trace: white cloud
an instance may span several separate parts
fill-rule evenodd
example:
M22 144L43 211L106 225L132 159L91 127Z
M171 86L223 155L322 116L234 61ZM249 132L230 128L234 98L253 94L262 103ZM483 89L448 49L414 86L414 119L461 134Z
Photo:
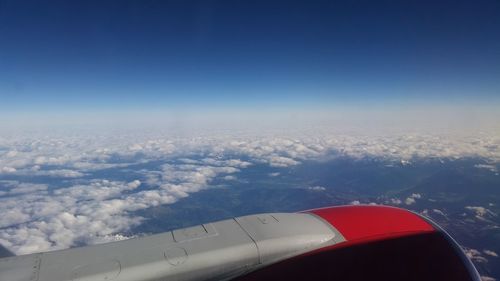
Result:
M464 251L468 258L479 263L485 263L489 261L481 254L481 252L475 249L469 248L464 248Z
M477 216L481 216L481 217L487 214L487 209L483 207L477 206L466 206L465 208L469 210L470 210L474 211Z
M0 171L0 172L5 173L13 173L17 171L17 169L16 168L4 166Z
M326 189L325 187L319 186L311 186L306 188L309 190L316 191L325 191Z
M350 205L360 205L361 204L360 201L356 200L355 200L351 202L350 201Z
M496 252L489 250L485 249L484 251L483 249L483 253L489 256L494 257L498 257L498 254Z
M41 170L35 166L30 170L22 170L17 173L18 174L22 175L39 176L45 176L61 178L76 178L83 177L85 174L81 172L73 170L67 169L63 169Z
M299 162L291 158L280 156L272 156L268 159L270 167L288 167L290 166L297 165L301 162Z
M421 194L415 193L413 193L410 197L417 199L421 199L422 198Z
M1 195L8 195L6 194L13 195L27 193L31 193L39 191L44 191L48 189L48 185L47 184L43 184L25 183L17 181L12 181L2 180L4 181L0 181L0 187L2 187L6 189Z
M255 134L243 135L212 134L200 136L177 137L166 133L140 132L125 132L117 134L86 134L1 135L0 140L0 176L19 177L27 175L49 177L59 181L57 185L13 181L0 183L4 187L0 192L0 242L19 254L47 250L62 249L81 243L95 243L125 238L121 233L140 223L144 219L134 214L135 211L163 204L170 204L195 192L208 188L214 179L234 180L236 173L253 165L266 165L279 168L291 167L309 160L322 160L330 157L345 156L355 158L378 157L392 163L412 162L414 158L457 159L463 157L481 157L494 165L500 161L500 137L487 135L465 137L421 135L388 135L384 137L365 135L347 135L316 128L310 133L292 133L280 137L276 133L260 135ZM170 163L141 170L144 181L134 180L129 182L98 179L90 180L84 179L93 172L111 168L122 169L132 165L146 163ZM491 211L468 205L468 209L478 216L494 215ZM413 194L404 200L404 204L413 204L423 197L419 194ZM402 199L392 198L391 204L402 204ZM310 187L311 190L322 191L324 187ZM272 172L269 177L279 176L280 172ZM356 199L350 204L361 204Z
M497 172L498 170L496 166L495 165L487 164L476 164L475 167L479 169L486 169L491 171L492 172Z
M17 253L22 254L47 250L63 249L72 246L76 243L94 243L137 224L141 221L140 217L129 216L127 212L151 206L139 193L130 196L123 192L136 189L140 184L138 180L127 183L103 180L94 180L88 185L79 185L55 190L52 194L48 195L44 189L32 188L28 194L25 186L21 186L11 189L14 190L22 188L23 194L16 197L0 198L0 211L4 214L0 219L0 240L6 241L6 245Z
M405 204L407 205L411 205L416 203L416 200L413 198L409 197L405 199Z
M437 214L442 216L447 217L446 214L442 211L438 209L433 209L432 211Z
M23 183L12 181L3 183L9 187L9 194L19 194L15 197L6 197L0 198L0 211L3 215L0 219L0 239L7 242L6 246L19 254L67 248L79 243L91 244L110 240L119 236L121 232L141 223L142 218L132 214L135 211L164 204L170 204L195 192L208 187L211 181L219 175L229 176L240 171L236 167L182 164L178 165L164 164L159 172L151 171L151 177L156 177L157 189L136 191L142 183L138 179L128 182L104 180L92 180L86 183L55 189L48 195L46 185ZM239 162L232 161L227 162L238 166L245 165Z
M9 193L12 194L30 193L38 191L44 191L48 189L48 185L44 184L21 183L20 183L15 187L10 190Z
M252 165L252 163L238 159L218 160L209 158L205 158L198 162L205 164L217 166L225 166L241 168L246 168Z
M416 203L416 199L420 199L422 198L421 194L415 193L412 194L408 197L405 199L405 204L407 205L411 205Z
M483 219L487 217L496 217L497 215L497 214L486 208L481 206L466 206L465 209L469 210L473 212L474 212L476 218L481 219Z
M401 165L405 166L410 165L411 165L411 162L407 160L403 159L400 160Z
M400 199L396 198L391 198L390 201L391 204L398 205L402 204L402 201Z
M129 189L135 189L141 185L141 181L137 180L135 180L133 181L128 183L127 185Z
M223 179L229 181L233 181L237 179L235 176L231 176L227 175L229 176L224 176Z
M252 162L236 159L219 160L216 156L226 154L243 155L252 160L278 167L286 167L299 164L302 160L317 159L330 153L357 158L370 157L380 157L391 161L406 162L414 158L455 159L465 157L480 157L488 160L488 164L478 164L477 168L493 168L500 160L500 137L493 135L470 136L407 134L388 134L383 137L368 135L353 135L339 134L325 128L317 128L313 134L302 132L291 133L286 137L278 137L271 135L259 135L243 137L237 135L217 134L202 137L180 138L168 136L161 133L124 133L112 135L105 135L93 138L86 135L56 136L23 135L0 139L0 145L9 148L4 154L0 154L0 174L35 167L57 166L80 171L113 167L113 165L126 165L126 163L115 163L107 162L115 155L133 157L139 153L147 159L156 159L169 156L194 154L205 151L211 156L206 158L207 164L245 168ZM215 163L223 161L234 163Z

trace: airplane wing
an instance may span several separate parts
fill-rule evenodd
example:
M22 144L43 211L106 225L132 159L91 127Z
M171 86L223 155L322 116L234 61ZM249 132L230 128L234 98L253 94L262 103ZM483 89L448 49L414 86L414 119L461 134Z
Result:
M342 206L307 211L299 213L270 213L245 216L172 231L160 234L104 244L26 255L0 258L0 281L95 281L100 280L133 281L160 280L192 281L203 280L459 280L479 281L481 277L455 241L443 230L433 222L409 211L392 207L376 206Z

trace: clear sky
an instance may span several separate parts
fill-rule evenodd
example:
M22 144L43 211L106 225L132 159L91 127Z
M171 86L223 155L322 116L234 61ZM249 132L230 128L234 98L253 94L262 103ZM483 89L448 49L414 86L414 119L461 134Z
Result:
M406 106L451 106L485 108L494 112L500 104L500 2L496 0L446 1L258 1L180 1L0 1L0 111L4 114L49 112L169 112L188 110L230 110L264 108L323 110L334 108L378 108Z

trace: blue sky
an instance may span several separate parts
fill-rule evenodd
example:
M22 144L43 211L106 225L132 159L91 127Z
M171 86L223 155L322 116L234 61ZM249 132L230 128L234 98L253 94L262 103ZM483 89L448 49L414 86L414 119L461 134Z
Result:
M124 1L0 1L0 109L4 114L58 112L159 112L213 109L219 111L240 109L323 110L352 107L419 106L424 108L430 105L484 107L493 110L500 102L500 2L493 0L467 1Z

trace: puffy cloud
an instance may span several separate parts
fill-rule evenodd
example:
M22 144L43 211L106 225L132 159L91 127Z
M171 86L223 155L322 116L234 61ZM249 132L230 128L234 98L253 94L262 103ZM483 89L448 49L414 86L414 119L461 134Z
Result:
M485 249L484 251L483 249L483 253L489 256L494 257L498 257L498 254L496 252L489 250Z
M139 155L147 159L156 159L173 156L199 154L209 155L205 164L244 168L251 164L251 160L279 167L286 167L297 164L304 160L321 158L330 154L347 156L356 158L371 157L379 157L404 164L414 158L454 159L465 157L480 157L486 159L488 164L477 164L478 168L493 169L500 160L500 137L493 135L472 136L396 134L382 137L370 135L350 135L334 133L325 128L318 128L313 135L303 132L290 133L287 137L278 137L267 134L257 135L249 137L214 133L208 136L179 138L160 133L124 132L118 134L93 137L82 134L70 136L66 135L16 135L0 139L0 146L9 148L4 152L0 152L0 173L7 173L38 166L43 168L47 166L69 169L75 168L79 173L85 170L99 169L128 164L123 162L109 161L117 157L137 161L134 157ZM219 160L218 155L245 155L250 160L229 159ZM218 161L226 161L226 163L215 163Z
M402 201L400 199L396 198L392 198L389 200L391 204L398 205L402 204Z
M405 204L407 205L411 205L416 203L416 199L420 199L422 198L421 194L415 193L412 194L408 197L405 199Z
M405 199L405 204L407 205L411 205L416 203L416 200L413 198L409 197Z
M229 176L224 176L223 178L224 180L233 181L237 179L235 176L231 176L227 175Z
M31 193L39 191L44 191L48 189L48 185L47 184L43 184L25 183L17 181L13 181L3 180L5 181L0 181L0 187L2 187L6 189L0 196L3 195L13 195L27 193Z
M497 214L486 208L481 206L466 206L465 209L472 211L477 219L484 220L488 217L496 217L497 215Z
M445 213L442 211L438 209L433 209L432 211L436 214L446 217L447 217Z
M17 169L16 168L4 166L0 171L0 172L5 173L13 173L17 171Z
M362 203L358 200L353 200L355 201L350 202L350 205L359 205Z
M485 263L489 261L481 254L481 252L475 249L469 248L464 248L464 251L467 257L476 262L481 263Z
M76 178L83 177L85 174L81 172L73 170L67 169L58 169L44 170L40 170L40 168L38 165L34 166L29 170L21 170L16 173L16 174L20 175L39 176L45 176L57 178Z
M286 167L296 165L301 163L291 158L280 156L272 156L268 159L269 161L269 165L272 167Z
M394 164L411 162L416 158L456 159L463 157L480 157L487 160L488 165L494 165L500 161L500 140L497 136L466 137L415 135L370 136L337 134L327 130L315 130L314 134L262 135L238 135L216 134L201 136L175 137L164 133L140 132L127 132L116 134L74 134L16 135L0 137L0 176L16 177L17 181L1 182L0 201L0 242L19 254L66 248L78 244L96 243L128 238L120 234L144 220L133 212L164 204L170 204L193 193L209 187L214 179L234 180L237 172L257 164L280 168L290 167L311 160L321 160L339 156L355 158L378 157ZM92 172L111 168L124 169L130 166L145 163L162 163L141 172L145 179L126 182L100 179L88 180ZM26 175L58 179L59 185L22 182L22 177ZM469 210L479 216L494 215L481 207L469 206ZM404 200L404 204L413 204L421 198L421 194L413 194ZM401 199L391 199L391 204L402 204ZM310 187L311 190L322 191L324 187ZM279 176L280 172L272 172L269 177ZM361 204L356 199L350 204Z
M0 239L7 242L6 246L20 254L42 251L68 248L78 243L93 243L106 240L105 237L109 237L140 222L141 218L128 215L128 212L151 206L142 194L137 193L130 195L124 192L136 189L140 184L138 180L127 183L103 180L94 180L88 185L79 185L55 190L52 195L47 195L45 190L33 188L27 193L26 187L21 185L11 190L22 188L25 193L16 197L0 198L0 211L4 214L0 219Z
M246 168L252 165L252 163L238 159L219 160L210 158L205 158L198 162L205 164L217 166L225 166L241 168Z
M44 184L21 183L20 183L16 187L12 188L9 192L9 194L13 194L30 193L38 191L44 191L48 189L48 185Z
M62 188L54 190L53 193L55 195L65 197L76 198L79 200L103 200L119 196L125 191L132 190L136 188L140 185L140 181L136 180L129 183L125 183L121 182L105 180L92 180L89 184L83 185L78 185L66 188Z
M474 211L477 216L481 216L481 217L487 214L487 209L483 207L477 206L466 206L465 208L469 210L470 210Z
M326 189L325 187L319 186L311 186L306 188L309 190L316 191L325 191Z
M410 165L411 165L411 162L409 160L401 159L400 161L401 165L405 166Z
M141 185L141 181L137 180L135 180L127 184L128 188L131 190L135 189Z
M208 187L211 181L220 175L235 178L232 174L239 172L239 168L224 166L216 166L185 164L165 164L160 167L161 171L147 171L152 178L156 177L155 184L157 188L150 190L138 190L142 183L139 179L128 182L105 180L91 180L85 183L55 189L48 193L47 185L6 181L2 183L9 189L7 193L17 195L0 198L0 212L4 214L0 219L0 240L9 242L5 245L19 254L67 248L79 244L90 244L113 240L123 231L140 223L143 218L133 215L135 211L164 204L170 204L195 192ZM220 164L231 164L241 167L245 163L234 161L217 163Z
M473 167L475 167L479 169L486 169L491 171L492 172L498 172L498 170L496 166L495 165L487 164L477 164Z

